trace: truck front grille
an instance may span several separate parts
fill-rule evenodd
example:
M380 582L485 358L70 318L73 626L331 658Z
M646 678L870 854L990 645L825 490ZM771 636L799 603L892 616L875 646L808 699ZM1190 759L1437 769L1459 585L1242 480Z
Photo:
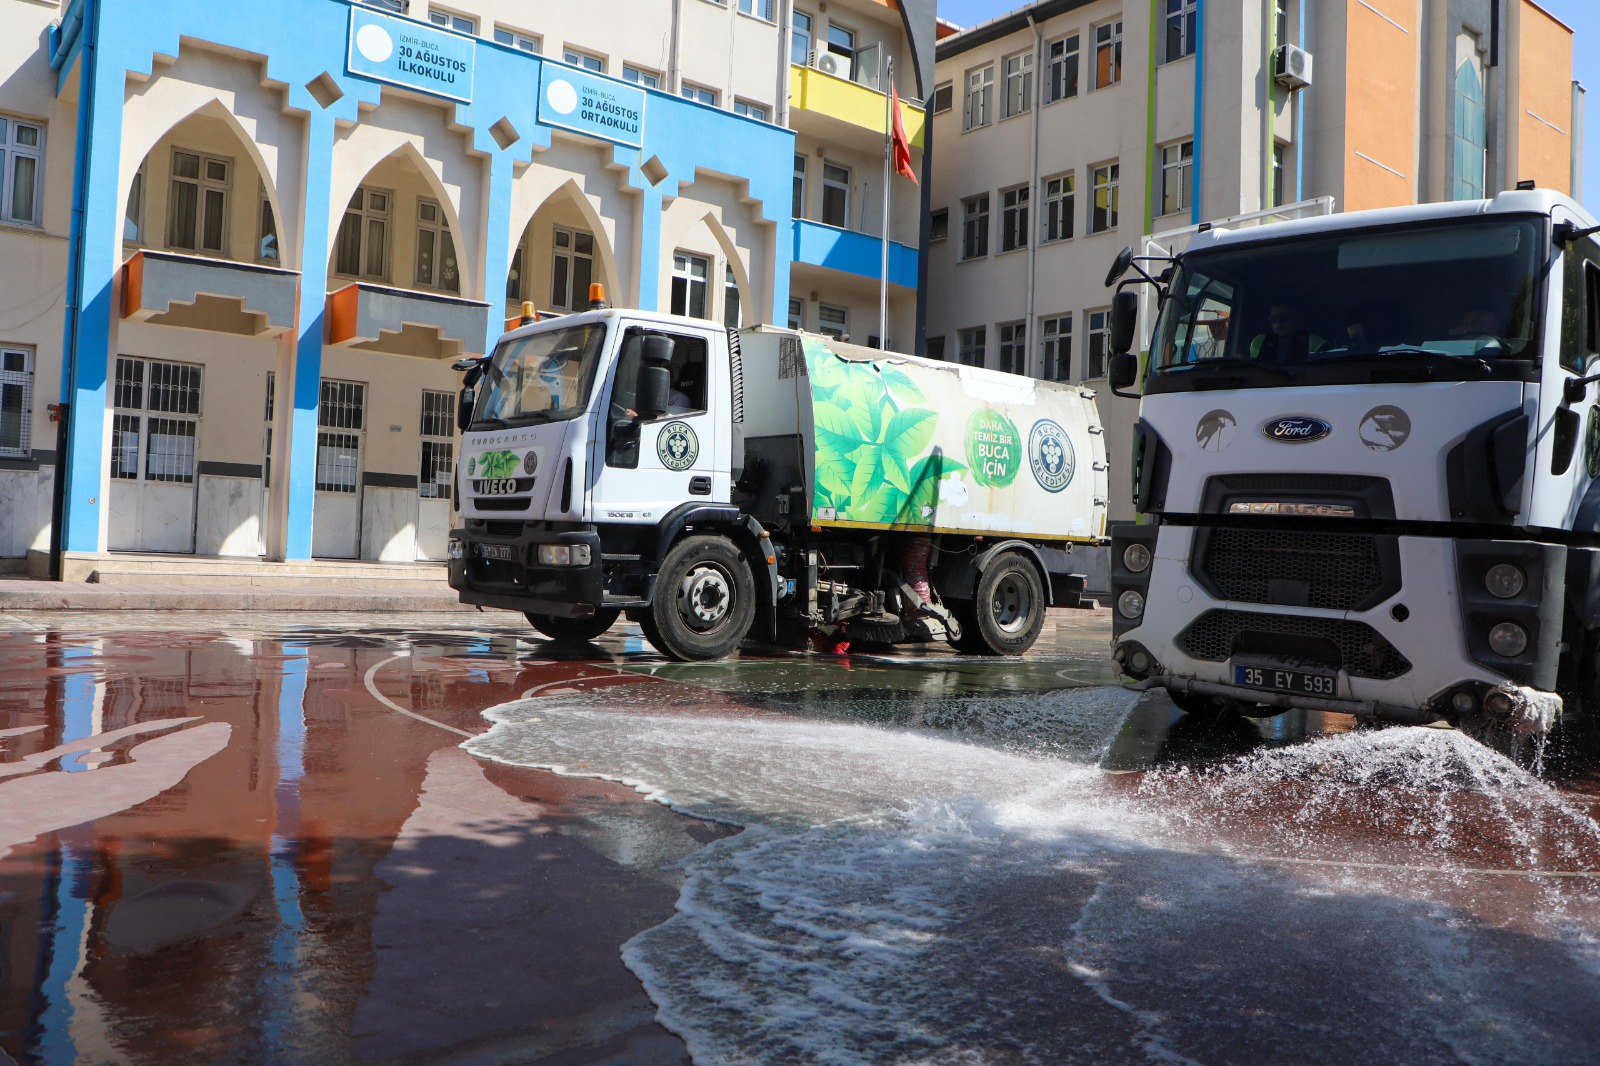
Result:
M1385 580L1384 556L1376 536L1345 533L1317 533L1266 529L1218 528L1205 531L1196 540L1193 573L1218 598L1241 602L1309 607L1332 610L1359 610L1382 600L1399 588L1398 566Z
M1240 655L1281 661L1289 665L1308 663L1346 671L1350 676L1382 680L1397 678L1412 669L1408 660L1378 632L1364 623L1340 619L1279 615L1220 609L1204 612L1175 639L1178 646L1190 658L1221 663Z
M531 499L527 497L487 497L476 500L474 504L479 511L525 511L531 506Z

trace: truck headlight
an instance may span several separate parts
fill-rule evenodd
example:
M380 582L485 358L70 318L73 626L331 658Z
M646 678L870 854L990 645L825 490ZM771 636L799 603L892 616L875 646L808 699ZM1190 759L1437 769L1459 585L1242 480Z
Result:
M538 560L541 565L562 567L569 566L585 566L591 564L591 547L586 544L567 545L563 544L542 544L538 550Z
M1523 590L1526 584L1526 576L1520 568L1510 563L1500 563L1491 567L1487 572L1485 578L1485 586L1488 592L1498 598L1509 599L1518 596Z
M1137 590L1130 589L1123 592L1117 599L1117 610L1124 617L1131 620L1139 618L1142 614L1144 607L1144 596Z
M1528 647L1528 637L1526 631L1520 626L1511 622L1502 622L1491 629L1487 640L1491 649L1498 655L1508 658L1519 657Z
M1135 542L1128 545L1125 549L1123 555L1123 562L1127 569L1134 573L1143 573L1151 564L1151 554L1147 546L1142 543Z
M460 540L452 539L448 542L447 553L448 559L455 560L459 560L465 558L465 551L463 543Z

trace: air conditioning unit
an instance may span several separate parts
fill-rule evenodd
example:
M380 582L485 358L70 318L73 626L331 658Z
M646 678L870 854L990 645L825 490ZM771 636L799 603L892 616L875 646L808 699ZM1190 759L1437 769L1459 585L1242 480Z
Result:
M1312 84L1313 57L1309 52L1292 44L1284 44L1276 49L1273 56L1273 74L1275 82L1292 90L1308 87Z
M839 76L843 63L840 57L831 52L823 51L816 55L814 64L815 68L827 74Z

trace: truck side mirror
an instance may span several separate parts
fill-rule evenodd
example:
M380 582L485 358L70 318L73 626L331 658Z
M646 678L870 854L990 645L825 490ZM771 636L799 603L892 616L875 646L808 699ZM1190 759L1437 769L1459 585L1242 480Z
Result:
M469 386L461 389L459 394L456 421L458 430L465 432L470 426L476 398L476 389Z
M1120 352L1111 355L1108 368L1108 379L1113 395L1132 395L1123 391L1130 388L1136 383L1138 372L1138 356L1128 352Z
M651 361L641 366L636 397L637 406L640 417L644 419L652 419L660 416L667 410L670 392L670 369L665 365Z
M1110 333L1111 352L1116 353L1126 353L1132 349L1135 336L1139 306L1139 295L1134 289L1124 288L1114 294L1111 314Z

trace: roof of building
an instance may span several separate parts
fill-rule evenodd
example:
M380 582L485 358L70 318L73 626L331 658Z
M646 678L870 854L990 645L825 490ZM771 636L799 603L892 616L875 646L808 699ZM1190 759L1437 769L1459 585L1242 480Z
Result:
M936 59L942 60L1029 28L1030 21L1039 22L1089 5L1096 0L1041 0L966 29L939 41L936 48Z

